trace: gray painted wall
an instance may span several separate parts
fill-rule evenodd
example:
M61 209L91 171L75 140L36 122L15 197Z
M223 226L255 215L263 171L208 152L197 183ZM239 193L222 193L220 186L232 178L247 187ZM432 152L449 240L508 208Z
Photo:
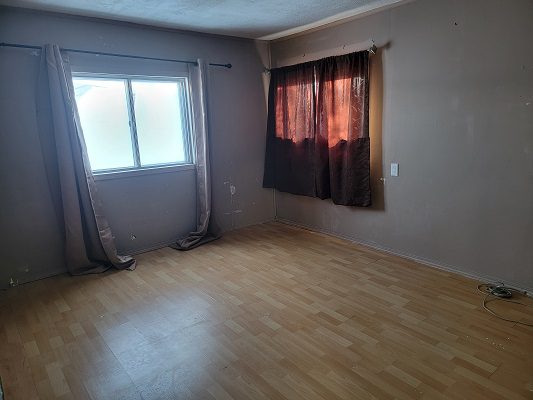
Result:
M530 237L533 227L533 58L530 41L533 36L533 4L530 0L496 1L458 1L420 0L330 28L271 44L273 64L314 52L324 52L373 38L382 50L372 61L371 126L374 206L369 209L338 207L327 201L276 193L276 212L280 218L341 235L470 274L496 278L522 287L533 288L533 248ZM264 149L265 103L261 79L262 61L266 56L266 46L245 40L154 29L139 26L0 8L0 40L38 44L51 42L70 47L162 57L194 59L200 56L214 62L232 62L233 70L210 69L210 118L213 129L213 184L214 218L224 230L269 220L273 217L272 192L261 188ZM64 271L61 239L48 192L38 140L33 101L38 59L27 51L0 49L0 288L12 277L24 282ZM119 249L125 252L141 250L172 240L194 227L194 174L187 170L173 173L99 181L99 187ZM388 173L390 162L400 162L400 176L392 179ZM230 196L229 184L236 185L236 196Z
M35 44L54 43L66 47L168 58L190 59L203 58L211 62L231 62L234 66L231 70L211 68L209 72L209 106L212 142L213 217L223 231L272 219L274 214L272 191L261 188L266 124L265 100L261 75L264 57L268 54L266 45L248 40L148 28L143 26L80 18L0 7L0 41ZM0 287L4 287L10 278L23 282L64 272L61 238L48 190L39 144L35 115L34 97L39 60L31 51L0 48L0 187L2 191L0 209ZM97 181L98 186L119 250L124 253L135 252L170 242L195 228L196 204L194 170ZM140 70L179 68L177 64L165 65L132 61L128 65ZM98 60L78 59L72 64L97 63L115 65L115 61L98 56ZM235 196L230 196L229 185L236 186Z
M371 105L372 172L375 204L370 210L336 206L329 201L276 193L277 214L280 218L384 248L438 265L478 276L493 278L524 288L533 289L533 46L533 2L529 0L499 1L495 0L445 1L439 0L418 0L376 14L272 44L273 66L309 53L323 52L373 38L382 49L372 62ZM400 177L390 177L390 162L400 162Z

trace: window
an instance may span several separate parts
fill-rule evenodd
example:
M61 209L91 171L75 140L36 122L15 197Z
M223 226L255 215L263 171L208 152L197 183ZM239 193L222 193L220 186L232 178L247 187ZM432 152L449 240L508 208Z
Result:
M190 102L187 77L162 78L76 74L73 79L76 101L92 170L97 173L140 169L192 163L190 111Z

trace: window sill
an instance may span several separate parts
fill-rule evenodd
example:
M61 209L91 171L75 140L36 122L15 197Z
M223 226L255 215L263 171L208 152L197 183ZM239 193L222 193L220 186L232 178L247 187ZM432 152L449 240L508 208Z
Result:
M170 173L188 170L192 170L197 167L193 164L183 164L181 165L161 166L132 169L111 171L101 172L97 172L93 173L95 181L106 180L129 178L129 177L149 175L165 173Z

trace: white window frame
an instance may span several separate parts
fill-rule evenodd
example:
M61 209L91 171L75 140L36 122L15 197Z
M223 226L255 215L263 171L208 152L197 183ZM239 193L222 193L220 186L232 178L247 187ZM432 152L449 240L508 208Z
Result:
M193 100L191 90L189 75L165 76L155 76L124 74L94 73L90 72L76 72L72 74L72 78L103 80L108 80L117 79L124 80L126 85L126 93L125 93L128 110L130 133L131 137L134 166L130 167L92 170L93 174L96 180L111 179L122 177L136 176L157 173L165 173L183 170L195 169L195 159L193 127ZM144 166L141 164L135 116L133 93L131 84L132 80L137 81L147 81L174 82L183 87L181 102L183 142L186 159L184 162L166 163Z

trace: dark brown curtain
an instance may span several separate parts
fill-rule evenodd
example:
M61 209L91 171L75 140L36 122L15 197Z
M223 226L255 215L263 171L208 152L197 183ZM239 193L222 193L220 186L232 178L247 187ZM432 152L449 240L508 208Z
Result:
M368 52L364 51L271 70L271 79L269 93L269 111L267 133L267 143L263 186L294 194L318 197L322 199L331 198L335 204L354 206L367 206L371 205L370 188L370 149L368 123L369 86L369 69Z
M265 163L264 186L296 194L311 196L316 195L314 174L309 172L314 170L315 136L315 111L314 64L306 63L293 66L272 70L269 91L269 108L266 158Z

